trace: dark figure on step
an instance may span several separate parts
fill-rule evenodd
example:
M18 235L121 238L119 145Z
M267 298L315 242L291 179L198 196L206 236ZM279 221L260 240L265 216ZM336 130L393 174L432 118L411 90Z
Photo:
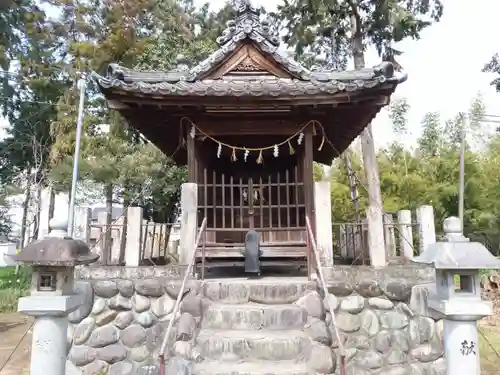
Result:
M245 272L255 274L260 277L260 258L261 254L260 245L260 238L259 233L251 229L246 235L245 240L245 248L243 252L245 259Z

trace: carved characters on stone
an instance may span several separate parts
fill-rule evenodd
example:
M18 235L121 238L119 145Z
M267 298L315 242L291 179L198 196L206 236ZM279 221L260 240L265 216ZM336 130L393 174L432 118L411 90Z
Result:
M461 344L461 346L460 351L463 356L476 355L476 345L473 340L467 341L469 340L464 340Z

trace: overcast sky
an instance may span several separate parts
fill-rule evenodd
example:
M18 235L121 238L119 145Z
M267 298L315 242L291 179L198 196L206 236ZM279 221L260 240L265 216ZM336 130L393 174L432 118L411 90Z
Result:
M500 114L499 102L500 96L489 84L493 77L480 71L495 52L500 52L500 44L498 38L500 26L496 19L500 13L500 0L476 0L473 7L469 1L461 0L444 0L444 15L441 22L426 29L418 41L405 41L396 46L405 53L399 60L408 74L408 80L397 89L395 96L407 97L411 106L410 121L411 142L420 134L420 121L425 113L431 111L440 111L444 118L451 117L461 111L466 111L472 98L479 92L483 93L489 114ZM382 111L374 121L374 135L377 146L385 145L392 140L391 126L388 120L387 111ZM253 0L255 5L263 5L270 11L283 0ZM367 65L379 64L379 58L370 50L367 55ZM222 6L226 0L211 0L210 3L214 9ZM207 0L195 0L196 5L204 4Z

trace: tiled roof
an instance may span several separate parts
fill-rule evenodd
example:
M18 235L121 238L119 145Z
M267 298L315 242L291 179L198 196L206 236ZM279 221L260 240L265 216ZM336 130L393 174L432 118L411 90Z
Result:
M146 94L158 94L164 96L270 96L276 97L281 95L288 96L296 96L326 94L333 94L344 91L350 92L365 88L372 88L387 81L386 77L382 75L370 79L336 80L321 81L317 80L302 81L295 79L272 77L226 78L214 80L204 80L192 82L180 81L173 83L167 81L151 82L140 80L127 82L118 79L98 78L98 82L101 87L106 89L110 88L119 89L129 92L134 92Z
M352 91L375 87L385 82L400 83L406 77L396 77L391 63L385 62L376 67L345 72L308 70L299 63L279 50L279 38L271 33L269 22L259 20L259 13L246 1L241 1L238 6L238 15L235 20L228 22L228 27L217 40L221 47L196 66L190 69L186 66L168 72L138 71L111 64L106 77L94 73L93 77L102 89L117 89L132 93L155 94L166 96L293 96L328 94L334 94L341 91ZM215 80L203 79L205 75L226 59L245 39L251 40L258 48L286 70L293 78L280 78L272 76L228 76Z

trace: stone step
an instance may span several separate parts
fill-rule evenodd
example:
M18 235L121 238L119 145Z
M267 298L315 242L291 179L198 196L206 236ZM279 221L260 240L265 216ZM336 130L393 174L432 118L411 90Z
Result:
M312 343L311 339L303 332L299 330L237 330L233 331L229 330L216 330L202 329L197 338L197 347L202 357L206 359L219 360L226 362L234 362L242 360L262 360L277 361L290 360L301 361L308 357L311 349Z
M204 361L194 365L193 375L316 375L315 373L307 369L305 364L288 361L281 361L277 362L265 361L234 363L229 364L216 361Z
M247 304L233 304L213 303L209 308L204 315L201 328L214 329L252 330L269 329L302 329L307 321L307 311L299 306L292 304L283 305Z
M316 283L309 281L305 278L266 278L254 280L244 278L240 279L232 279L230 284L225 280L208 280L203 283L203 293L205 297L215 302L231 304L242 304L250 302L266 304L289 304L296 301L308 290L316 290Z

